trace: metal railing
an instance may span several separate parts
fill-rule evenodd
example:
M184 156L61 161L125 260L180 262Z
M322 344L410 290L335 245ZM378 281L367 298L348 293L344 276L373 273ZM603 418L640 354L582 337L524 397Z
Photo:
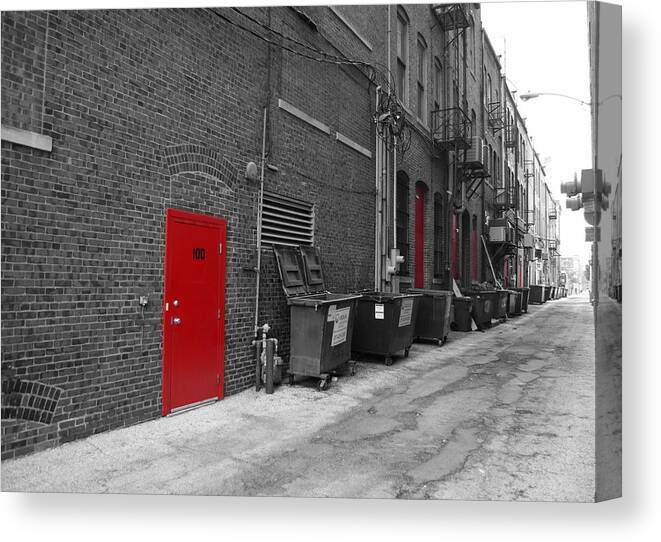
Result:
M467 149L471 147L471 131L472 133L471 121L467 114L460 107L452 107L443 109L432 111L432 133L435 143L445 150L460 149Z

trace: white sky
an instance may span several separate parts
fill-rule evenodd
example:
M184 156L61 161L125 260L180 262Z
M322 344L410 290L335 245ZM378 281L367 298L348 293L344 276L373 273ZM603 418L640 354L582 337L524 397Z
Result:
M502 54L501 63L506 69L509 87L521 94L529 92L552 92L564 94L589 102L589 72L587 10L585 1L559 2L482 2L483 24L497 53ZM534 146L543 162L548 156L547 180L555 198L559 199L563 208L560 216L561 238L560 252L564 256L579 254L586 262L589 257L589 244L584 242L586 223L581 212L573 212L565 208L565 196L560 194L560 183L572 179L575 172L590 167L590 109L574 101L558 97L543 96L526 102L518 99L518 107L532 137Z

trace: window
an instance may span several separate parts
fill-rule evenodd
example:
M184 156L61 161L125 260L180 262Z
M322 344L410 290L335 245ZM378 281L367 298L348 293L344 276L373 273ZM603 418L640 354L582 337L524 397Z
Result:
M468 45L469 52L468 52L473 72L475 72L475 35L474 20L471 14L470 19L469 25L470 23L469 30L469 47Z
M491 74L487 74L486 81L487 79L486 98L486 103L488 104L492 102L492 81L490 75Z
M400 268L400 275L408 275L409 261L409 242L408 235L409 213L409 178L405 173L401 171L397 173L397 198L396 207L397 229L397 245L400 249L400 253L404 258L404 263Z
M443 83L442 72L442 66L440 61L437 57L434 62L434 105L433 109L437 110L441 109L442 99L442 88Z
M426 90L427 72L427 59L426 55L427 51L427 47L426 43L421 35L418 35L417 46L418 59L417 82L417 117L426 123L427 115Z
M408 20L404 11L400 8L397 13L397 77L396 82L397 86L396 91L400 99L404 103L408 103L408 82L406 73L408 61Z
M314 209L313 204L287 197L265 192L263 198L263 204L261 238L263 244L313 245L314 221Z
M444 251L444 243L443 218L443 198L440 192L434 194L434 278L443 278L444 274L444 263L443 259Z

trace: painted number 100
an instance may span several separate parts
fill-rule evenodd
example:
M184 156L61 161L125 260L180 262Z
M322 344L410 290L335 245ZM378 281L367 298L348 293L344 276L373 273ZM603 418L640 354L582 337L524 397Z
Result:
M193 259L196 260L204 260L205 258L205 249L203 248L193 248Z

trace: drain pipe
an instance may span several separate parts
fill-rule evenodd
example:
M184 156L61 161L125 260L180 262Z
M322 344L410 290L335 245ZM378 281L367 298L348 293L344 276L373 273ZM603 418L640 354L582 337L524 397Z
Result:
M380 94L381 86L377 86L375 93L375 102L377 117L375 125L375 155L376 159L375 178L375 231L374 290L379 292L381 272L381 246L382 212L380 204L381 193L380 184L381 155L379 131L379 120L378 115L380 103Z
M264 183L265 161L266 139L267 109L265 106L263 116L263 130L262 153L259 200L258 205L257 232L257 249L256 280L255 308L254 317L254 329L256 339L259 331L258 324L259 299L261 276L261 238L262 224L263 202Z

